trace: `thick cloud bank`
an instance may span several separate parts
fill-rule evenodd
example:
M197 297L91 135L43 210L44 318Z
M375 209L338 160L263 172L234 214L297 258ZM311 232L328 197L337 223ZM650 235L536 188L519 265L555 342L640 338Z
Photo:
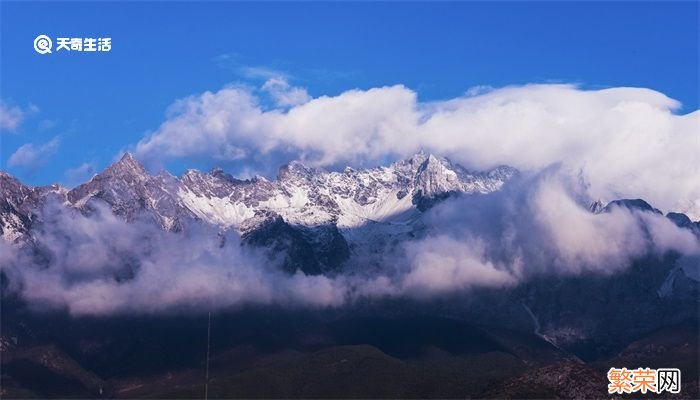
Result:
M519 179L506 186L504 190L487 195L465 196L443 201L425 214L423 234L412 240L391 244L379 252L354 255L341 272L326 277L284 273L277 260L270 260L263 250L241 245L240 239L233 231L223 235L209 226L191 225L179 233L164 232L146 220L127 222L113 215L108 207L99 207L89 216L59 204L50 203L43 209L42 224L34 230L40 251L23 249L0 240L0 265L8 285L5 292L17 294L31 305L43 309L52 307L63 308L76 315L98 315L212 310L254 304L272 304L290 307L339 307L359 300L391 297L423 299L482 288L510 288L543 275L577 276L583 274L614 275L641 257L661 257L670 251L691 256L700 255L700 241L690 230L679 228L663 215L616 207L605 213L593 214L584 207L589 196L577 179L571 179L558 168L549 168L539 174Z
M135 152L143 161L195 157L240 160L264 170L296 157L316 166L364 165L378 163L388 157L403 157L422 149L448 157L466 166L483 169L504 163L526 171L536 171L555 162L570 172L580 174L588 185L592 196L606 200L618 198L643 198L665 211L675 210L689 213L695 219L700 219L700 186L697 181L700 171L700 112L677 116L678 102L656 91L639 88L614 88L598 90L583 90L571 85L530 85L497 89L442 101L421 102L414 91L401 85L363 90L350 90L335 96L310 97L307 92L278 79L266 83L260 90L233 86L183 99L173 105L165 122L135 146Z

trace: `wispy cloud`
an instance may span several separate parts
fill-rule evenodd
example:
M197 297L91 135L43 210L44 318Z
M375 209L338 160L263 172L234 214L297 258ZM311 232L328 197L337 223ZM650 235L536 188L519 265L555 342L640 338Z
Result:
M31 143L25 144L20 147L12 154L8 160L8 166L13 167L21 167L31 172L45 165L52 155L53 156L57 150L60 144L60 137L55 137L48 142L40 144L33 144Z
M27 115L39 112L39 108L34 104L30 104L27 108L23 109L18 106L10 105L3 101L0 101L0 132L6 132L11 133L15 132L25 119Z
M65 183L68 187L72 187L85 182L89 179L96 174L97 170L95 163L91 162L87 162L73 168L69 168L64 174L65 178Z
M282 107L297 106L306 103L312 99L306 89L292 86L283 78L270 78L262 85L261 90L268 93L278 107Z
M235 53L224 53L213 58L214 62L221 68L231 71L240 76L247 79L256 80L283 79L288 81L291 77L290 73L265 65L253 65L250 63L245 61L244 57Z

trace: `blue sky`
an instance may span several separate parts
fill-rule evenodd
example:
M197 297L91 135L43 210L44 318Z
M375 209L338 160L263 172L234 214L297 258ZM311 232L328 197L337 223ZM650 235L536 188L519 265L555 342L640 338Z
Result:
M1 43L0 98L5 106L22 110L23 121L12 131L0 135L1 168L31 184L72 183L81 173L68 171L85 164L99 170L107 166L119 152L132 146L166 119L166 109L178 99L235 83L260 86L271 71L285 76L291 84L306 88L311 96L336 95L349 89L402 84L415 91L422 102L452 98L477 85L500 86L529 83L572 82L587 88L628 86L652 88L682 102L681 115L698 109L699 80L698 3L641 2L581 3L566 2L474 3L199 3L177 2L140 3L132 2L102 3L72 2L49 3L1 2ZM38 33L56 37L112 37L113 47L110 53L57 53L39 56L31 45ZM10 156L27 143L51 148L32 166L7 166ZM169 161L168 168L176 174L189 167L207 169L220 162L186 158Z

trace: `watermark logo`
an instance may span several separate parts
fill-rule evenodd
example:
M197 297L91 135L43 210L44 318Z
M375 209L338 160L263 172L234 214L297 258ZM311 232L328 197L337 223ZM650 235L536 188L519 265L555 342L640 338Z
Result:
M88 37L84 38L80 37L57 37L55 52L109 52L112 48L112 39L109 37L98 37L100 38ZM34 48L37 53L42 54L47 54L52 53L53 43L51 37L41 34L34 39Z
M51 38L46 35L41 34L37 36L34 40L34 48L37 53L42 54L46 54L51 53L52 46L52 42Z
M679 393L681 385L681 371L676 368L664 368L660 369L640 368L628 370L627 368L610 368L607 374L609 382L607 391L611 394L627 394L637 392L644 394L648 392L657 393L669 392L670 393Z

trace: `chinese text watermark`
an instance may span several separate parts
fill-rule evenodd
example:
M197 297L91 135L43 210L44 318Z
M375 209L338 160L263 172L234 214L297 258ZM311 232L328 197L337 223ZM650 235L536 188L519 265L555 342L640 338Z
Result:
M668 392L671 393L679 393L681 388L681 371L676 368L662 368L658 369L642 368L633 369L621 368L610 368L607 374L609 382L607 391L611 394L627 394L635 392L640 392L645 395L647 392L658 393Z
M40 34L34 40L34 50L40 54L49 54L53 52L109 52L112 48L112 39L109 37L101 37L97 38L91 37L56 37L55 50L54 43L48 35Z

